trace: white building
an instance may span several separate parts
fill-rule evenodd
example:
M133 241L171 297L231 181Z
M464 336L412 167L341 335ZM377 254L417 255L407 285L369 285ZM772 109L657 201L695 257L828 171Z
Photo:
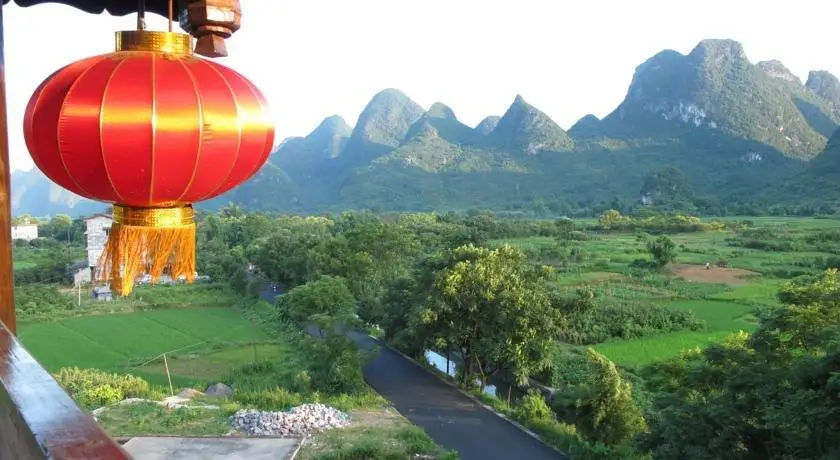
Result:
M73 276L74 280L74 285L85 284L89 284L92 280L92 275L89 264L87 260L77 263L70 267L70 271Z
M32 224L27 222L19 225L13 225L11 228L11 234L12 240L23 240L30 241L38 238L38 224Z
M97 214L85 219L86 231L86 248L88 256L87 258L91 272L95 271L95 268L104 249L113 221L111 216L104 214Z

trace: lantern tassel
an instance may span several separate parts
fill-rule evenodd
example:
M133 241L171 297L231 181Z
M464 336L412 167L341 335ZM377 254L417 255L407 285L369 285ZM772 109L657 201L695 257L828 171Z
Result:
M97 264L96 281L110 281L111 290L124 297L132 292L137 277L146 274L150 275L152 284L157 282L161 275L167 274L175 280L183 276L187 282L193 282L195 278L195 247L196 229L194 221L194 212L191 206L184 206L168 208L132 208L113 205L113 223L103 252Z

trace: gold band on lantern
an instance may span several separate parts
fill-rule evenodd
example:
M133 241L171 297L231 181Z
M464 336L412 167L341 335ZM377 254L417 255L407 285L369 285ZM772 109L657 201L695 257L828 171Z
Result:
M131 30L129 31L119 31L115 33L116 51L145 51L156 52L179 55L192 55L192 37L186 34L170 32L137 30Z
M114 223L130 226L154 228L172 228L193 225L195 213L192 206L186 206L167 208L133 208L113 205L113 217Z

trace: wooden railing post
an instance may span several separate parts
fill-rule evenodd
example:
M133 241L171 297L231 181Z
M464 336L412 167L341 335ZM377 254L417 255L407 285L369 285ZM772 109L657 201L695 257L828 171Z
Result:
M5 88L4 42L3 21L3 9L2 2L0 2L0 320L12 334L16 334L16 322L13 281L11 226L11 201L10 166Z

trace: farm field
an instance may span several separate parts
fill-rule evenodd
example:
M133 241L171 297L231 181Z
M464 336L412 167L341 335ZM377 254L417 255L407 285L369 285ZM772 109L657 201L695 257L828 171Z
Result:
M637 259L650 259L644 242L643 231L627 232L606 232L587 229L579 240L559 242L550 237L537 237L494 240L494 244L514 244L523 248L531 257L557 269L557 285L566 296L573 296L582 286L594 291L599 306L618 306L625 308L663 307L672 311L688 311L703 324L696 330L684 330L587 344L621 365L640 366L677 356L683 351L717 342L738 331L753 331L756 323L754 310L777 306L776 294L781 284L797 276L818 273L837 259L835 243L840 240L840 219L763 217L718 219L728 224L747 220L751 223L745 228L670 234L666 235L675 243L676 259L662 274L641 273L632 266ZM711 264L710 270L705 269L705 263Z
M245 362L278 357L284 352L282 345L269 342L266 333L231 307L194 307L164 309L66 318L50 321L21 324L19 336L23 343L47 369L54 372L63 367L95 368L112 372L129 372L157 383L167 382L162 354L167 353L169 368L175 382L186 385L191 383L217 381L225 372Z
M35 267L41 264L48 263L55 254L55 248L16 247L13 247L13 268L17 270ZM59 248L64 250L71 254L81 261L86 255L84 248L77 246L70 246L60 245Z

